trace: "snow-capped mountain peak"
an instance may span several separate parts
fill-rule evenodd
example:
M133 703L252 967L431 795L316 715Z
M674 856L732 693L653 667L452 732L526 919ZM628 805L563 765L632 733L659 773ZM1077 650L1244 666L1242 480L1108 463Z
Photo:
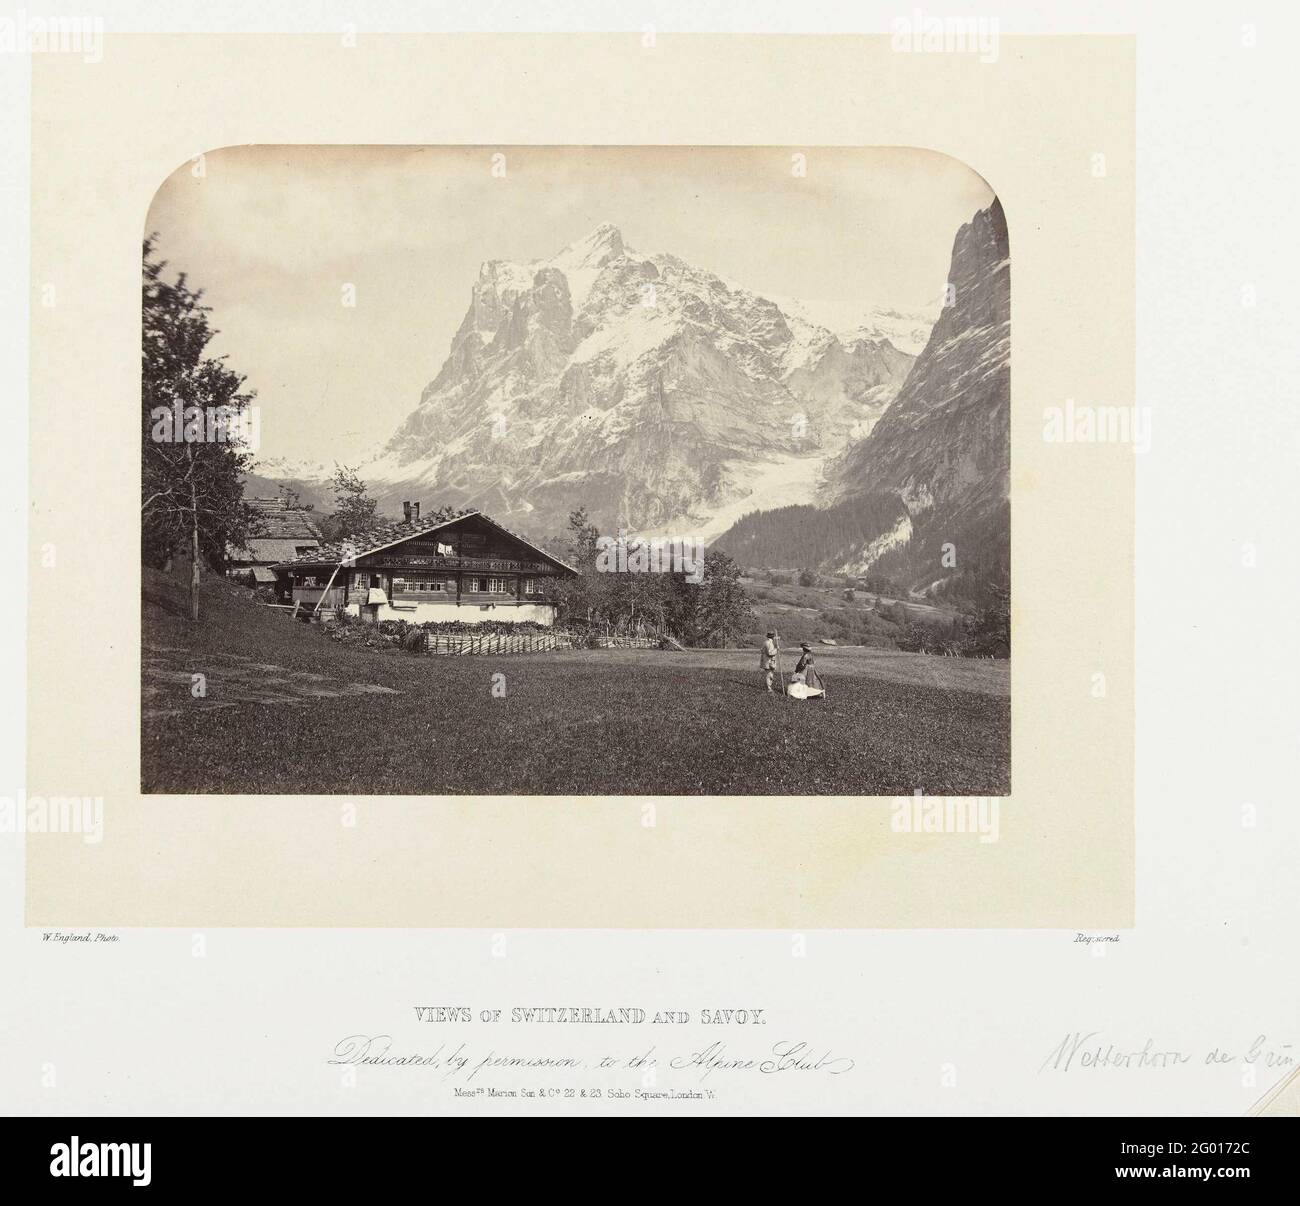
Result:
M361 470L381 498L417 494L440 503L477 506L535 529L561 527L569 511L585 505L598 524L644 530L673 523L704 528L713 517L760 500L757 480L816 480L822 461L871 428L902 383L914 359L882 335L845 341L794 306L787 307L667 253L643 254L628 247L618 226L606 222L547 258L524 262L486 260L472 285L469 306L443 367L378 457ZM858 316L864 329L873 321L869 311Z
M568 282L571 303L575 311L583 306L595 281L604 267L626 253L621 233L613 224L603 223L585 237L565 248L543 264L561 272Z

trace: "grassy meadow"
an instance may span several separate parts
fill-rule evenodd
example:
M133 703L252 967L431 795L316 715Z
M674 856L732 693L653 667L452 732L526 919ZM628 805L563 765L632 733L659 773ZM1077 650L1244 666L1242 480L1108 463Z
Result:
M956 609L940 604L874 593L860 588L851 589L852 598L846 597L846 586L842 579L828 579L813 586L801 586L797 580L798 570L784 572L792 580L774 585L764 576L741 578L741 582L750 598L759 624L758 633L776 629L785 643L796 646L801 641L817 642L826 637L841 643L893 649L904 628L896 620L904 607L908 621L948 625L960 618Z
M764 692L756 650L590 650L493 657L423 657L342 646L314 627L259 606L244 589L213 578L204 585L203 618L196 626L185 618L184 587L173 579L145 570L142 636L142 790L154 793L541 794L797 795L1004 794L1009 790L1010 738L1009 663L907 654L885 648L817 648L828 697L804 702Z

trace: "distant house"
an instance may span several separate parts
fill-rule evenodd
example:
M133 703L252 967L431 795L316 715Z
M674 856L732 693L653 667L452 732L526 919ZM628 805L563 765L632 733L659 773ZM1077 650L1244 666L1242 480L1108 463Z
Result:
M340 610L367 620L402 619L414 622L459 620L471 623L490 621L553 623L557 610L549 588L556 580L577 574L571 567L476 511L448 520L419 520L419 503L405 503L407 520L376 529L354 542L327 545L274 567L291 585L293 602L302 607Z
M313 553L322 546L323 539L311 511L290 505L283 497L258 497L244 500L256 513L255 534L250 536L242 548L231 547L227 552L227 576L256 585L274 585L278 578L272 567L287 560Z

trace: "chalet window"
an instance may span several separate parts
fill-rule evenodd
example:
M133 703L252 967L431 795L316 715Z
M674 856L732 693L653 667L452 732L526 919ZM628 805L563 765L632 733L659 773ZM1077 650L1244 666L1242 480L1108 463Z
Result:
M401 578L395 578L393 584L393 594L403 594L443 593L455 586L443 577L434 578L427 576L409 576Z
M354 586L358 589L368 589L370 584L370 575L367 573L356 573L354 576Z
M530 577L524 580L523 593L527 596L540 596L544 594L544 585L541 579Z

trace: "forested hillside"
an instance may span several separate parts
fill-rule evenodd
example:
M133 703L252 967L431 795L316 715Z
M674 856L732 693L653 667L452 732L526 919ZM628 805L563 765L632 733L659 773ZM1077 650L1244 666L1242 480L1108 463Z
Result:
M743 565L811 566L835 569L847 562L862 545L895 528L908 514L900 497L892 494L853 497L826 509L808 505L796 505L745 515L711 546L727 553Z

